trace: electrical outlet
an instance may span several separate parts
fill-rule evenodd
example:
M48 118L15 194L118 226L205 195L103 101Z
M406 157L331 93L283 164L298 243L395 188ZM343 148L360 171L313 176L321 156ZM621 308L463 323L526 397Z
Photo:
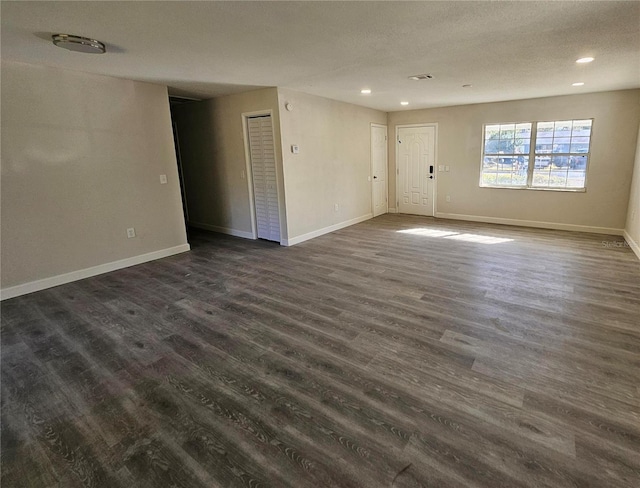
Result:
M160 183L163 184L167 184L167 175L163 174L161 174L160 177Z
M132 238L136 237L135 229L133 228L128 228L127 231L127 236L128 238Z
M446 198L446 202L450 202L451 200L450 194L449 196L447 193Z
M337 212L339 211L339 205L340 204L336 203L334 205L334 211Z

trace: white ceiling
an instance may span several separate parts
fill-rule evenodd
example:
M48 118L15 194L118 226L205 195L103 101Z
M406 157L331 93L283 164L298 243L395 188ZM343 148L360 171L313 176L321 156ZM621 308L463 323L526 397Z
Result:
M172 94L206 98L267 86L278 86L388 111L640 87L640 2L636 1L446 2L140 2L2 2L2 59L39 64L169 85ZM107 55L80 54L57 48L49 41L51 33L66 33L95 38L107 44ZM431 73L435 79L417 82L406 79L409 75ZM589 65L577 65L574 60L587 55L597 58ZM361 88L372 88L372 95L360 95ZM410 101L410 106L400 107L400 100ZM579 81L586 83L582 88L570 85Z

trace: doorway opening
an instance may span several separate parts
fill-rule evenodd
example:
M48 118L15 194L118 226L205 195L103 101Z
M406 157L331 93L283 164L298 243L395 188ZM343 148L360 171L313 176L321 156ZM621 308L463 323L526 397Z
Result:
M183 169L183 164L181 155L178 128L177 123L174 117L173 107L180 104L201 101L197 99L184 97L169 96L170 111L173 135L174 145L175 150L182 205L185 228L188 242L189 238L189 229L188 225L189 221L189 217L186 192Z

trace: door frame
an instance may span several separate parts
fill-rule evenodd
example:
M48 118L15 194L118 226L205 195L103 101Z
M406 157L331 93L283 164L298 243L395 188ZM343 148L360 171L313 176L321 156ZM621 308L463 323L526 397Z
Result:
M396 203L396 212L399 213L399 167L398 160L399 146L398 142L399 128L434 127L434 168L433 199L433 216L435 219L437 212L437 195L438 169L438 123L418 123L416 124L403 124L395 126L395 159Z
M281 201L282 191L280 183L280 176L278 152L278 146L279 142L276 141L275 132L275 121L272 108L249 112L245 112L241 114L243 131L243 137L245 156L245 173L248 189L252 235L253 240L258 240L254 190L253 183L253 176L252 172L248 131L248 120L254 117L267 116L271 116L272 134L272 138L274 145L274 153L276 180L276 186L278 197L278 213L280 229L280 244L282 244L284 238L283 231L283 210Z
M388 126L386 125L375 123L370 123L370 175L371 183L370 187L371 193L371 212L373 216L375 211L374 202L373 169L373 139L371 135L373 127L384 128L385 130L385 141L386 145L385 152L385 206L386 210L382 213L388 213L389 211L388 193L389 187L388 143Z

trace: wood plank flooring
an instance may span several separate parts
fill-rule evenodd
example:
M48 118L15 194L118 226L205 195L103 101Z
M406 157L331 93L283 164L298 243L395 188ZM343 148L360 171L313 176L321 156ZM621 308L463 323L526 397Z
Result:
M640 487L640 262L619 237L458 222L400 215L385 215L290 248L203 232L191 233L192 252L2 302L2 487L292 487L296 488L523 487Z

